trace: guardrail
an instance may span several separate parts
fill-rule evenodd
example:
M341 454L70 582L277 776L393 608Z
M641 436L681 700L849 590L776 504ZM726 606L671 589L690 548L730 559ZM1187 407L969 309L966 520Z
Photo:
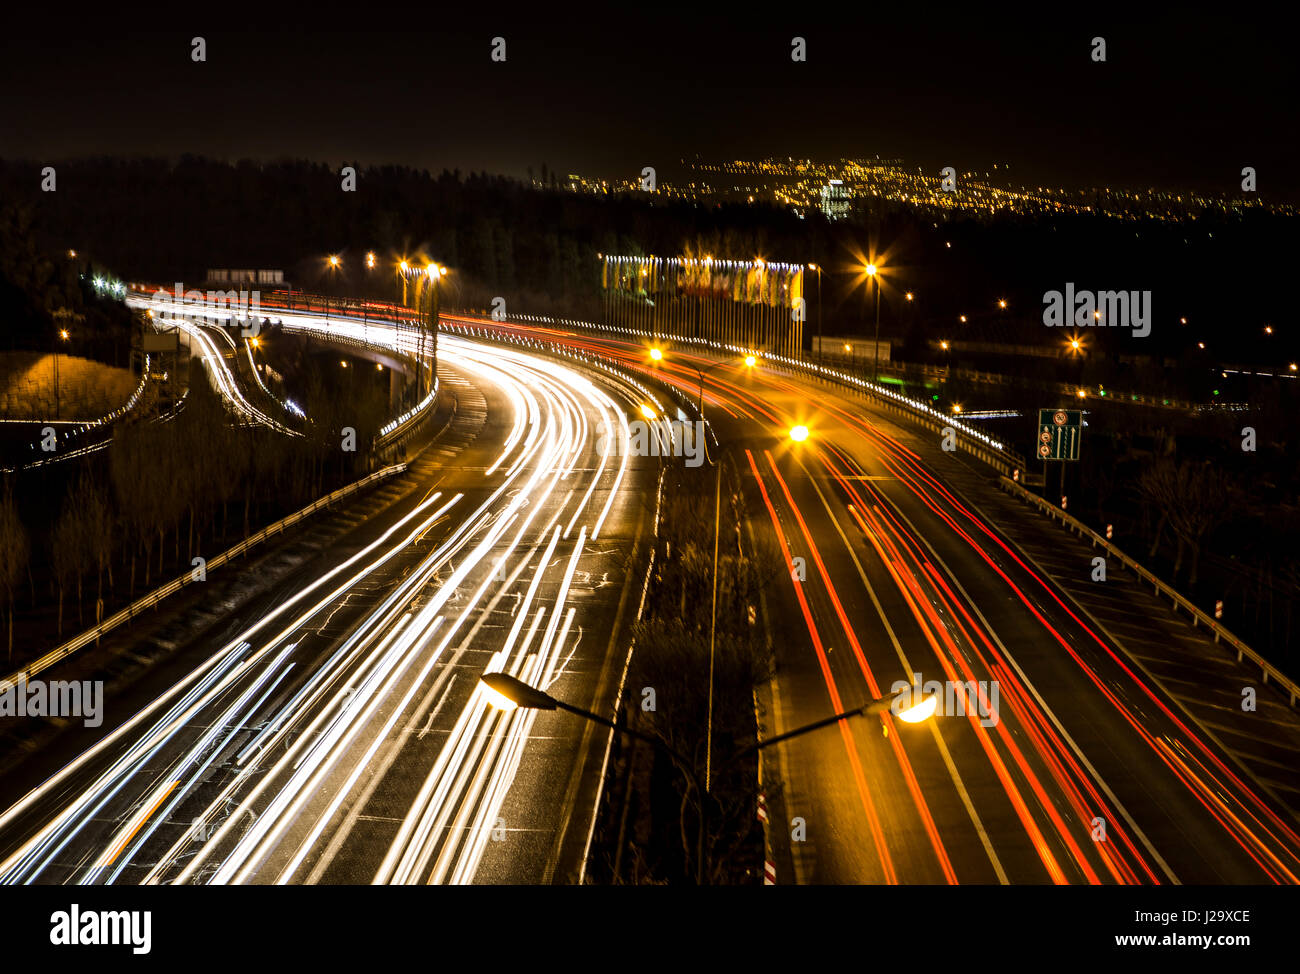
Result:
M8 677L8 682L13 685L21 678L29 679L51 666L61 661L106 633L150 608L155 607L167 597L187 586L196 583L192 571L154 590L89 630L60 645L24 668ZM376 482L406 470L407 464L403 462L386 467L315 501L306 507L264 528L206 562L205 571L214 569L245 553L271 536L282 532L315 512Z
M763 355L764 362L773 362L792 371L805 373L814 378L836 383L870 395L887 408L941 434L950 428L954 432L956 445L973 455L1004 476L1016 476L1025 469L1025 460L990 437L934 410L925 404L851 374L775 353ZM648 332L616 326L604 326L572 319L556 319L548 316L516 315L502 321L476 319L473 315L447 314L446 319L466 321L487 328L503 326L526 327L531 324L577 328L604 334L615 332L639 338L657 338L678 343L699 345L711 350L743 355L748 349L699 338L663 335L653 336Z
M1015 386L1022 389L1028 381L1038 389L1069 398L1076 397L1079 389L1091 390L1090 384L1027 380L1021 377L966 368L920 363L898 364L900 363L881 363L880 370L905 378L910 375L932 378L955 378L982 384ZM1100 393L1090 392L1087 398L1187 411L1204 409L1216 404L1199 404L1163 396L1150 396L1139 393L1104 390ZM847 356L831 354L826 356L840 362L849 360Z
M1291 706L1295 707L1300 696L1300 686L1214 618L1078 519L1006 477L1001 477L1000 482L1003 489L1031 505L1080 536L1090 541L1093 547L1100 547L1132 571L1141 580L1152 587L1156 595L1168 599L1175 611L1182 609L1190 615L1194 628L1203 623L1212 634L1216 643L1223 642L1235 649L1238 663L1247 658L1261 670L1264 684L1272 682L1287 693Z

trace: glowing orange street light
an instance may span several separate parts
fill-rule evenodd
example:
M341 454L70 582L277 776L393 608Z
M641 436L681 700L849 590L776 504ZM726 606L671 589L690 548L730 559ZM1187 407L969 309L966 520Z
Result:
M809 436L809 431L806 425L796 425L789 430L789 438L795 442L803 442L807 440Z
M936 711L938 703L938 696L933 694L915 704L900 711L897 715L900 720L909 723L920 723L932 716Z
M649 355L652 361L659 362L663 360L663 353L661 349L657 347L652 347L649 352Z

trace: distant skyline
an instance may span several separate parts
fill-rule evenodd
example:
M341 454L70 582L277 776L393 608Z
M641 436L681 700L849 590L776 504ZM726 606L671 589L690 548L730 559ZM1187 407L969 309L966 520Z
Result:
M523 178L529 168L629 178L645 165L672 172L684 156L720 160L769 156L898 158L925 169L1010 167L1004 178L1027 185L1161 187L1225 194L1239 192L1241 167L1255 166L1264 198L1296 202L1288 168L1296 150L1296 68L1285 39L1263 19L1131 24L1080 14L1061 24L1014 26L1009 14L890 22L888 17L796 10L743 27L718 17L692 23L648 9L642 20L565 9L563 18L526 22L513 13L423 34L449 15L376 18L317 34L267 14L239 34L214 29L245 24L238 18L198 16L168 32L140 33L131 17L73 22L56 28L35 21L0 40L0 157L40 159L90 155L177 155L188 152L224 159L298 157L326 162L492 171ZM790 57L792 36L806 38L808 61L796 64ZM207 40L207 63L190 61L190 37ZM1106 39L1107 62L1090 60L1093 36ZM505 37L506 62L491 61L491 41Z

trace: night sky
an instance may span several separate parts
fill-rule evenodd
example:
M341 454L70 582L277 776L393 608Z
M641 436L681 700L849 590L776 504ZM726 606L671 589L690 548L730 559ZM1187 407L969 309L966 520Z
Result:
M42 160L89 154L176 156L185 151L226 159L294 156L329 162L390 163L523 174L528 166L602 176L634 176L649 164L671 179L677 158L698 154L705 160L783 155L823 158L882 155L934 170L948 164L963 170L1010 164L1013 180L1028 184L1156 186L1236 193L1244 164L1257 167L1262 197L1294 201L1296 67L1284 34L1253 11L1239 20L1193 21L1183 14L1143 25L1083 14L1049 24L1017 26L1011 14L956 18L916 11L909 21L847 15L799 4L744 24L737 18L684 22L680 13L646 3L643 16L590 14L562 5L546 7L546 19L500 14L470 23L439 8L401 8L350 25L328 7L297 22L284 16L181 11L167 16L165 32L141 31L156 21L118 16L51 27L37 20L0 40L0 156ZM189 40L197 34L208 40L208 63L191 62ZM790 61L790 38L807 38L809 62ZM1106 37L1108 62L1092 63L1090 40ZM506 37L507 62L490 61L490 40Z

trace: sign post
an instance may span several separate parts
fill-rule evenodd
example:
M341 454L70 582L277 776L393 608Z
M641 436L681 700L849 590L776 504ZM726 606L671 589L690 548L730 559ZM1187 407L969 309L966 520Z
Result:
M1082 412L1078 410L1048 409L1039 409L1037 453L1041 460L1077 461L1079 457L1082 419Z
M1044 488L1046 488L1046 465L1048 461L1078 461L1080 453L1082 418L1082 411L1061 409L1039 409L1036 451L1039 458L1044 464ZM1061 468L1061 507L1065 508L1065 469L1064 464Z

